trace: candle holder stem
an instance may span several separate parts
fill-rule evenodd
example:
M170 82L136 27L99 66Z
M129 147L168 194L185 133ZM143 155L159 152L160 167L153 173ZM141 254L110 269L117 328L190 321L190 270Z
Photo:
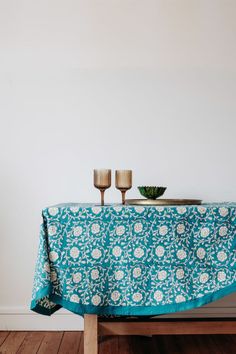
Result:
M122 203L124 206L125 202L125 198L126 190L121 190L122 196Z
M100 189L101 195L101 206L104 206L104 197L105 189Z

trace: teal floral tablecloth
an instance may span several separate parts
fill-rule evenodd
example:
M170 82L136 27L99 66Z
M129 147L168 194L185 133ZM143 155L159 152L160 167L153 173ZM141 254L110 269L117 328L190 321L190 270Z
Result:
M81 315L88 313L94 313L102 315L155 315L185 310L200 306L220 298L236 290L236 203L224 203L220 204L205 204L201 206L193 206L143 207L112 205L102 207L86 204L63 204L43 209L43 222L41 228L39 249L36 267L31 309L39 313L49 315L62 307Z

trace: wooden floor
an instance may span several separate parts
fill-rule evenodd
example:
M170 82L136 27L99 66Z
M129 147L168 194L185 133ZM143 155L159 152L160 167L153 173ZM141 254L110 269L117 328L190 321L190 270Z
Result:
M125 336L105 337L100 341L99 348L99 354L154 354L152 353L161 354L232 354L236 353L236 335L214 335L186 336L155 336L151 337L131 336ZM82 332L0 332L0 353L15 354L15 353L30 354L38 353L43 354L52 354L57 353L64 354L83 354L83 336Z

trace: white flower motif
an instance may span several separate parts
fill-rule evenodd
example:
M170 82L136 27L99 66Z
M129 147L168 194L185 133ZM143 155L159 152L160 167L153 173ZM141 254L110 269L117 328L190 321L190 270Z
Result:
M160 281L165 280L167 276L167 272L164 270L162 270L158 272L158 278Z
M53 270L50 274L50 276L51 282L55 282L57 279L57 273L54 271Z
M142 223L138 222L139 223L135 223L134 227L134 231L137 233L138 233L142 232L143 228L143 227Z
M99 270L97 269L93 269L91 272L91 277L94 281L95 280L99 278Z
M219 208L219 212L222 217L224 217L228 215L228 208L224 207L220 207L222 208Z
M96 250L95 248L92 252L92 258L97 259L99 259L100 258L102 254L100 250L96 248Z
M219 282L222 282L226 280L226 273L223 271L219 271L217 275L217 278Z
M100 213L102 209L101 207L92 207L92 212L96 215Z
M135 249L134 252L134 256L137 258L142 258L144 255L144 250L141 248L139 247Z
M113 255L116 257L120 257L122 253L122 249L118 246L115 246L112 251Z
M57 207L50 207L48 210L49 214L52 216L56 216L57 215L59 210L58 209Z
M138 206L139 207L135 207L135 211L138 213L142 213L145 209L144 207Z
M185 213L187 209L184 207L177 207L177 210L178 214L182 214L181 215Z
M57 229L55 225L51 225L50 227L49 225L48 232L49 236L53 236L57 233Z
M93 305L98 306L101 302L101 297L99 295L95 295L92 297L92 301Z
M185 231L185 225L183 224L178 224L177 227L177 233L179 234L183 234Z
M197 249L197 257L200 259L204 259L204 258L206 254L206 252L204 248L201 247Z
M79 303L80 300L78 295L77 294L73 294L72 296L71 294L70 301L72 302Z
M55 262L58 258L59 257L57 252L56 251L52 251L50 252L49 253L49 257L50 261Z
M80 282L82 278L82 274L80 272L76 272L78 273L74 273L72 276L74 284L75 283L79 283Z
M175 301L177 302L175 303L180 303L185 301L186 300L184 296L182 295L177 295Z
M121 270L117 270L119 271L115 271L115 278L116 280L120 280L123 279L124 275L124 272Z
M178 270L177 268L176 274L176 278L180 280L183 279L185 274L183 268L179 268Z
M217 257L219 261L224 262L227 258L227 253L226 255L225 251L220 251L217 253Z
M205 227L201 229L201 237L205 238L205 237L209 236L210 232L210 229L207 227Z
M156 207L156 210L159 212L163 212L164 211L164 207Z
M219 235L222 237L227 235L228 230L226 226L221 226L219 230Z
M157 246L157 248L155 250L156 255L159 257L163 257L163 256L165 252L165 250L163 246Z
M201 283L206 283L209 279L209 274L205 272L206 273L203 273L201 274L199 279Z
M182 249L180 250L178 250L177 253L177 258L181 260L185 259L187 256L186 252Z
M70 251L70 256L75 259L78 258L79 254L80 253L78 248L76 247L72 247Z
M133 301L136 302L140 302L141 301L143 297L141 293L137 292L138 293L134 293L132 297Z
M205 295L202 293L198 293L200 294L196 294L198 295L195 297L200 298Z
M48 262L45 262L44 265L44 269L46 272L50 272L50 266Z
M206 208L201 206L199 207L198 208L198 212L201 214L205 214L206 212Z
M100 229L100 225L96 223L92 224L91 229L91 231L94 235L95 234L99 233Z
M117 212L121 212L122 211L122 207L120 206L115 206L113 209Z
M111 299L115 302L119 300L120 296L120 292L116 290L112 292L111 295Z
M165 236L168 232L168 227L165 225L161 226L160 225L159 232L161 236Z
M78 212L79 210L79 208L77 207L70 207L70 210L74 213Z
M160 290L156 290L158 291L155 291L154 295L154 299L158 302L161 302L163 298L163 294Z
M133 277L136 278L140 277L142 272L141 269L142 268L137 267L133 269Z
M80 236L82 234L83 230L81 226L78 226L74 228L73 231L74 236Z
M125 227L122 225L118 226L116 228L116 235L121 236L125 233Z

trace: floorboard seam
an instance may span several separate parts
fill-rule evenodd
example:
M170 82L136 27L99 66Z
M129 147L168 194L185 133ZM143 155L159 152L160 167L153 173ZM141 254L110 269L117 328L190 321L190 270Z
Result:
M62 341L64 337L65 332L64 330L60 341L60 342L57 353L59 353L62 342Z
M43 336L39 346L37 350L36 354L38 353L42 344L47 332L44 332L44 336Z
M10 334L12 332L9 331L6 337L2 343L0 347L0 351L1 349L1 348L4 343Z

